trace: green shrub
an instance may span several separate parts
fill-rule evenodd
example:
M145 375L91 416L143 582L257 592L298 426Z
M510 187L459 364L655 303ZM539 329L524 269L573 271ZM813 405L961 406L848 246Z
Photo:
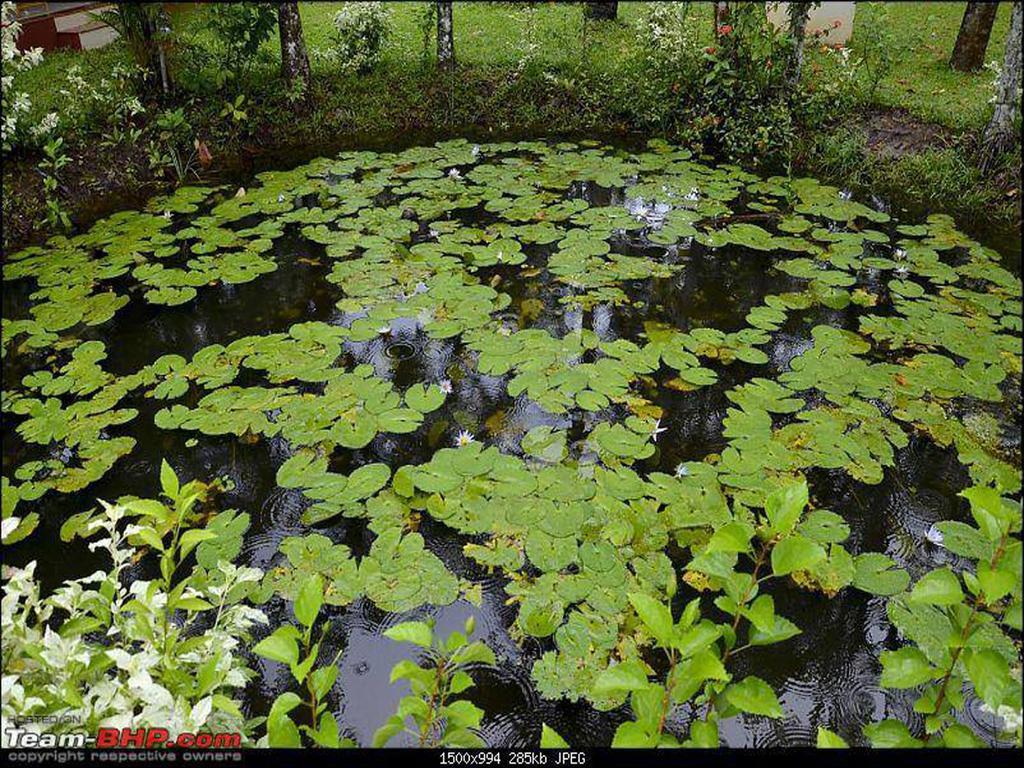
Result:
M366 73L374 69L380 60L383 46L390 32L390 23L389 14L383 2L345 2L333 18L334 30L332 37L332 53L342 70Z

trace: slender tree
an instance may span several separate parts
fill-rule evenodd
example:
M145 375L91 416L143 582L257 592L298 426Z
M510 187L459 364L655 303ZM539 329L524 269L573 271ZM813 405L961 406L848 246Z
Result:
M994 2L969 2L966 7L949 64L953 69L961 71L975 71L983 67L985 54L998 8L998 4Z
M804 40L811 8L814 3L808 2L790 2L787 9L789 26L789 33L792 43L792 47L787 67L786 78L790 88L795 87L799 84L801 75L804 51Z
M1011 148L1019 136L1014 129L1015 120L1020 104L1022 54L1022 6L1020 1L1013 3L1010 29L1007 37L1005 53L1002 67L996 86L995 109L983 135L982 144L982 169L990 170L1002 154Z
M584 2L584 14L586 18L593 20L612 20L616 19L618 2Z
M452 2L440 2L436 2L437 16L437 58L439 68L446 70L454 69L455 59L453 33Z
M280 35L282 73L290 88L298 82L304 94L308 94L310 83L310 66L305 44L297 2L279 2L278 7L278 19Z
M97 13L98 18L116 31L127 44L137 64L142 68L147 85L165 96L170 94L173 86L164 48L170 29L170 21L162 3L121 3Z
M720 36L719 29L728 22L730 14L729 2L715 1L713 7L714 36L716 40Z

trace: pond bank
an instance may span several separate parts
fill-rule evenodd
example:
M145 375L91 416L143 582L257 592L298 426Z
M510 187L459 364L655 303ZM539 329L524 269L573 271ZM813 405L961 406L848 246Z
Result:
M925 123L900 110L878 110L845 118L826 128L805 131L797 137L793 172L894 201L904 210L949 213L968 231L997 232L1000 240L1015 241L1021 222L1019 172L1006 171L986 179L970 164L967 142L941 126ZM575 136L585 131L594 136L593 117L581 108L575 125L564 112L558 120L545 120L512 132L501 115L481 115L458 128L445 121L429 122L427 112L413 113L400 123L393 120L374 133L352 132L343 117L328 129L320 120L311 120L319 129L267 123L253 133L255 139L212 145L213 162L203 173L200 182L239 181L262 169L294 165L303 160L349 148L379 148L428 143L456 136L482 140L534 136ZM85 226L103 215L138 205L150 196L173 189L174 183L151 170L144 147L119 149L116 158L99 151L91 139L68 143L69 169L62 181L63 202L77 228ZM38 157L28 155L6 159L3 169L3 250L5 254L46 239L51 234L38 224L39 213L45 206L41 176L36 169ZM643 143L642 135L624 124L604 123L612 129L597 138L614 143Z

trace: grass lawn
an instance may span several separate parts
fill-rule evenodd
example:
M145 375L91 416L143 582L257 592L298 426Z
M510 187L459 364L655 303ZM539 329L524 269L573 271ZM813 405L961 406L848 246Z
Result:
M886 22L894 44L892 70L881 80L871 101L879 106L903 107L916 116L958 131L977 129L988 119L993 73L987 69L977 73L958 73L947 66L965 4L955 2L923 3L858 3L851 47L856 55L858 37L870 36L877 25ZM579 4L537 3L532 9L490 2L456 3L454 12L456 55L461 64L491 69L515 66L529 47L535 62L555 68L585 61L587 69L614 73L617 64L637 43L633 22L646 11L646 3L620 2L618 24L585 24ZM18 82L33 95L34 109L40 114L60 106L59 86L66 68L76 62L96 79L126 54L116 45L93 52L50 52L42 65L18 77ZM422 62L425 53L422 20L427 2L402 2L391 7L393 27L383 55L385 68L394 71ZM311 49L314 74L327 78L336 68L329 49L336 3L313 2L300 4L307 45ZM1010 14L1009 3L1001 3L986 58L1001 62ZM186 12L176 18L186 42L209 43L209 33L203 28L201 14ZM689 12L702 37L711 38L710 4L694 3ZM264 45L259 71L274 72L279 55L276 36Z
M880 83L873 99L880 105L905 108L916 116L958 130L972 130L984 125L990 114L989 98L992 94L993 71L985 69L977 73L962 73L949 68L948 63L966 3L952 2L927 2L881 3L858 3L852 47L855 51L857 35L866 35L885 13L879 6L888 6L889 28L896 46L892 70ZM985 59L1002 65L1011 9L1010 2L1000 3Z

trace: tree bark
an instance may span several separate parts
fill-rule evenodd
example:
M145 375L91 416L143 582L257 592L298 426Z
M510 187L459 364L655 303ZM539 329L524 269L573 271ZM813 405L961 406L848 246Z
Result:
M953 69L961 71L976 71L984 65L984 57L998 7L996 2L968 2L964 14L949 64Z
M789 33L792 43L792 48L787 67L786 79L790 88L796 88L800 82L804 51L804 40L812 2L790 2L787 9L789 22Z
M297 2L281 2L278 6L278 16L281 51L282 74L291 88L296 82L301 84L303 94L308 94L310 82L310 66L305 44Z
M1002 154L1009 150L1019 137L1014 130L1014 123L1019 104L1019 93L1021 88L1022 42L1022 6L1020 1L1013 3L1010 29L1007 37L1004 59L996 88L995 109L983 135L981 165L984 171L990 170Z
M584 2L584 14L586 18L593 20L612 20L616 19L618 2Z
M439 68L446 70L453 69L455 64L453 33L452 2L437 2L437 58Z

